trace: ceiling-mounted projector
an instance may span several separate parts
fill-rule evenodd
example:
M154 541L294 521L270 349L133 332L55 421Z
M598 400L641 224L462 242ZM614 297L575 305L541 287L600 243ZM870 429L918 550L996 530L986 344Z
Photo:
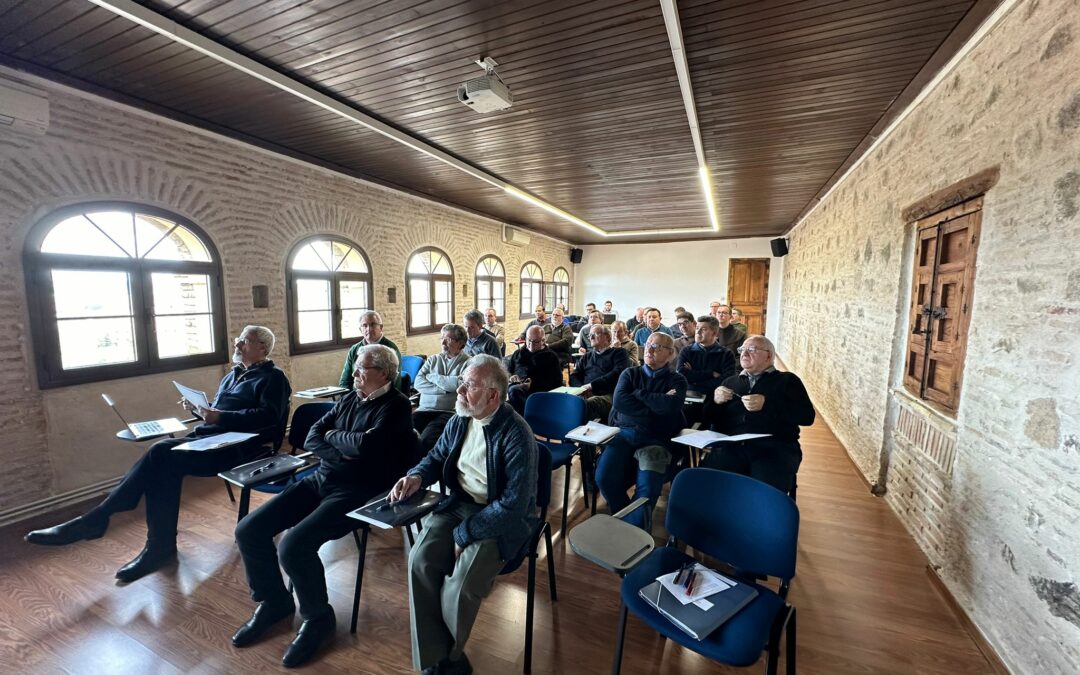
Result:
M459 101L480 113L486 113L510 108L513 103L513 95L495 71L497 62L489 56L474 61L485 70L485 75L467 81L458 87L457 96Z

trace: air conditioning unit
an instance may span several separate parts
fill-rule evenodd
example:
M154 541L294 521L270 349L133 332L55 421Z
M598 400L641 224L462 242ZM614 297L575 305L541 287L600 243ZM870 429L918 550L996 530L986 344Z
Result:
M17 132L35 135L43 135L49 130L49 102L45 92L16 81L0 78L0 129L7 128Z
M510 245L519 246L523 247L529 245L531 239L529 235L522 231L508 226L503 226L503 242Z

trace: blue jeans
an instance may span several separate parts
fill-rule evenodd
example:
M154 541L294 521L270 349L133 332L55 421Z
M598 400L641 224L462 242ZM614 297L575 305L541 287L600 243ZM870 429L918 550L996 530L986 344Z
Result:
M667 445L661 441L636 429L624 428L604 447L596 467L596 482L612 513L617 512L639 497L649 499L645 507L637 509L626 517L627 522L643 528L659 497L665 481L665 474L641 469L634 455L639 448L651 445ZM627 490L634 485L633 498L627 496Z

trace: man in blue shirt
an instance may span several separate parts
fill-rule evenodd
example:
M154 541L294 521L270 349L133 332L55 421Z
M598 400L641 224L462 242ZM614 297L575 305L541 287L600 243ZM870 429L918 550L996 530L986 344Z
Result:
M501 351L495 337L483 329L485 321L484 315L476 309L472 309L464 315L464 327L467 335L467 339L464 349L465 354L470 357L479 354L488 354L501 359Z
M644 346L651 335L657 332L673 337L672 331L661 323L661 314L658 308L650 307L644 311L644 322L643 327L638 329L634 335L634 341L640 346Z

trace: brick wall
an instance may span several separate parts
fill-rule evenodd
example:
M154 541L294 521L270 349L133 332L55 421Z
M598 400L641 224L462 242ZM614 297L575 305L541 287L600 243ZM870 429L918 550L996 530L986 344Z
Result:
M784 272L784 316L779 349L791 369L803 376L816 404L867 478L888 489L886 496L958 599L1015 672L1062 673L1080 670L1080 259L1080 4L1070 0L1021 1L876 150L793 232ZM986 195L962 396L955 420L939 416L891 389L900 386L910 284L913 231L900 214L905 207L940 189L997 164L1001 179Z
M234 335L246 324L267 324L280 339L273 358L290 375L294 390L338 381L345 350L293 357L288 354L284 278L285 259L295 242L314 233L336 233L361 244L373 265L375 302L384 319L386 333L406 352L431 354L439 349L437 335L405 337L405 268L409 253L422 246L436 246L448 253L454 265L457 320L472 306L475 265L484 254L496 254L504 263L513 292L507 298L509 329L518 331L518 273L525 260L537 260L549 280L557 265L571 271L568 246L536 235L528 249L501 244L499 223L285 158L39 80L32 83L49 91L52 126L45 137L20 136L0 128L0 311L6 319L0 330L0 455L6 479L0 484L0 511L120 475L140 452L140 447L113 439L116 421L100 401L100 391L111 392L128 416L151 420L176 409L172 378L213 390L224 368L209 368L43 391L37 389L21 261L25 235L42 216L63 205L94 200L122 200L157 206L186 217L205 230L222 256L229 335ZM251 285L270 286L270 308L252 308ZM387 288L397 288L397 303L387 304Z

